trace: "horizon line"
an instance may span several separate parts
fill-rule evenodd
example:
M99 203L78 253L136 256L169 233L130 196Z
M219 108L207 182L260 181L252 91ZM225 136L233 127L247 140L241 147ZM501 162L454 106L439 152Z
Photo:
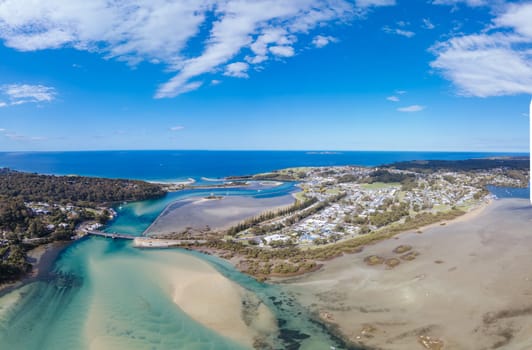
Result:
M197 151L210 152L338 152L407 152L412 153L417 152L428 153L426 152L441 153L507 153L530 154L530 150L407 150L402 150L352 149L270 149L74 149L72 150L10 150L0 150L0 153L57 153L80 152L159 152L182 151L199 152Z

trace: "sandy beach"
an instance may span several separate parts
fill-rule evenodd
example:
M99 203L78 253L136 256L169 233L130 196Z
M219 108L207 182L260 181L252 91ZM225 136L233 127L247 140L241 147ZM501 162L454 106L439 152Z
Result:
M245 219L259 214L268 210L273 210L293 204L295 198L289 195L267 198L254 198L246 196L229 196L218 199L188 199L175 202L169 205L146 231L145 235L156 235L176 233L180 233L189 229L196 230L204 230L208 227L212 230L219 230L226 229L236 224Z
M39 246L27 252L28 262L32 264L32 269L28 274L19 281L0 285L0 296L4 295L17 288L27 283L29 283L39 278L45 278L52 268L54 263L58 256L71 242L54 242Z
M256 340L275 332L276 326L275 318L268 308L257 299L252 293L248 292L237 284L227 279L206 263L199 260L194 263L193 268L186 268L172 267L163 272L167 277L173 289L173 299L176 304L193 319L207 327L248 347L252 347Z
M341 257L326 263L322 269L314 273L284 281L286 287L296 295L298 300L352 342L377 349L532 349L532 274L529 269L532 264L532 208L527 200L515 199L495 200L484 209L453 222L424 229L422 233L406 233L389 240L365 247L361 253ZM372 254L386 259L397 258L401 263L393 269L382 264L369 266L363 260ZM393 251L400 245L411 247L410 251L419 254L410 262Z

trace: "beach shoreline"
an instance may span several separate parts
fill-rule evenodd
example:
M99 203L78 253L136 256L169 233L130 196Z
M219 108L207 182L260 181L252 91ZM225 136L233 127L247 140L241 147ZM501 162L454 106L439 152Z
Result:
M52 270L54 264L59 255L69 246L74 242L71 241L57 241L38 246L27 252L27 257L32 267L30 271L23 276L20 280L0 285L0 297L5 295L16 289L17 289L27 284L46 277Z

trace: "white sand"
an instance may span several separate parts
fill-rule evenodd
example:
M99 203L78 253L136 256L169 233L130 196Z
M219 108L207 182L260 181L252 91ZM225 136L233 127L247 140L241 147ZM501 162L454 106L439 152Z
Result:
M483 211L464 220L449 223L445 226L434 226L420 234L410 233L366 247L362 253L344 256L327 263L323 269L315 273L290 280L289 289L295 292L302 303L318 313L326 320L338 326L340 331L351 340L382 349L422 349L419 336L429 336L443 341L444 349L532 349L532 343L532 226L532 208L526 200L497 200ZM388 258L398 256L391 251L400 244L411 245L420 255L413 261L403 261L395 269L386 269L384 265L368 266L363 262L364 257L375 254Z
M255 338L266 332L272 332L275 328L275 319L269 309L262 304L257 313L250 324L246 324L243 318L244 312L242 300L253 296L235 283L227 279L205 262L195 258L194 267L182 268L178 266L173 266L162 270L172 287L174 302L193 319L218 333L248 346L252 347Z

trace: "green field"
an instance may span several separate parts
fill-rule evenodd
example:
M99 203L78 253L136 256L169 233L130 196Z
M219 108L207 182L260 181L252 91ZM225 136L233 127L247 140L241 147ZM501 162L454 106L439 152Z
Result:
M363 184L362 183L361 188L368 190L376 190L394 187L399 187L402 185L399 183L389 183L375 182L377 183L367 184Z

